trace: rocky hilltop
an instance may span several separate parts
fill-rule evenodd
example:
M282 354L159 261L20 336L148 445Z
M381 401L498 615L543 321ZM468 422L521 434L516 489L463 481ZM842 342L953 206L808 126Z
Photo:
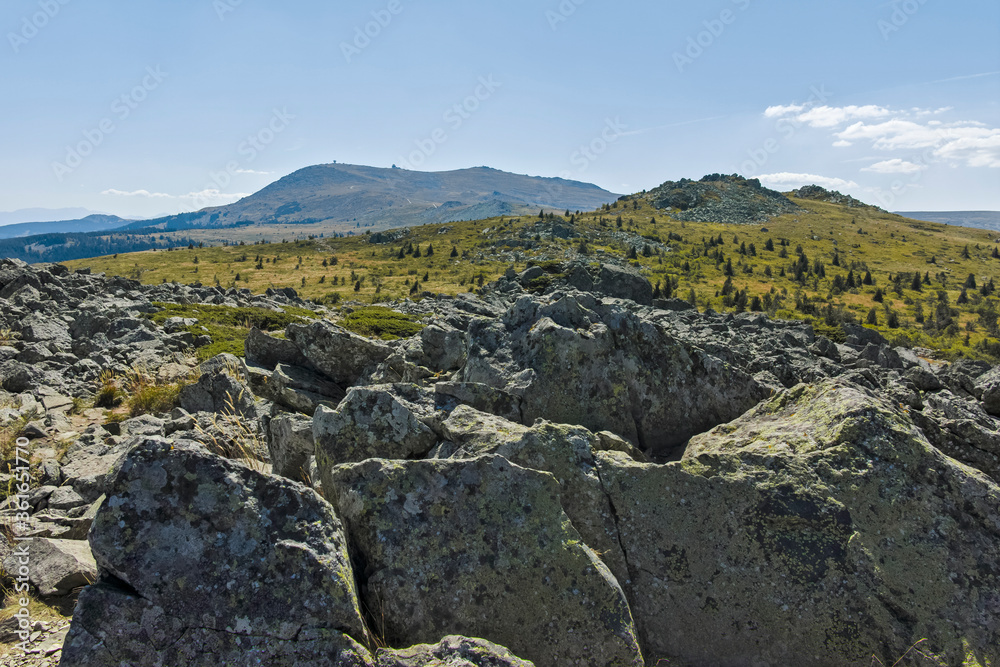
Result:
M0 367L6 420L33 416L31 519L14 534L33 535L31 585L43 596L66 596L85 582L64 644L56 632L43 652L63 665L481 665L847 665L892 664L903 655L946 665L996 664L1000 655L1000 370L978 362L931 363L863 328L848 326L843 345L819 336L810 326L751 314L700 313L681 300L653 300L650 284L627 267L566 263L539 289L537 268L507 275L475 295L423 298L394 306L424 325L415 336L387 342L359 336L319 311L276 336L254 329L246 339L244 359L224 354L202 363L180 391L173 410L116 423L81 424L67 404L92 397L101 368L142 362L155 373L186 374L199 341L172 321L160 327L144 316L170 303L303 307L292 291L255 297L239 291L137 283L6 261L0 271L0 311L11 334ZM12 495L1 510L10 518L22 502ZM3 560L7 573L16 572L16 553Z
M683 179L677 182L668 181L648 192L623 197L624 202L639 199L650 202L655 208L666 210L676 220L691 222L717 222L733 224L753 224L762 223L778 215L805 212L781 193L763 187L758 179L747 179L737 175L711 174L698 181Z

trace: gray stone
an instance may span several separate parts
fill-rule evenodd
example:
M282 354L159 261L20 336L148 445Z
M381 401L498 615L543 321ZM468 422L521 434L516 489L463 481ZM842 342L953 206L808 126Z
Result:
M71 487L60 487L51 493L48 499L48 507L52 509L65 510L87 504L87 501Z
M353 388L335 411L321 405L316 411L313 420L313 437L316 449L317 464L321 470L328 470L338 464L362 461L369 458L406 459L427 454L437 442L437 436L405 403L384 388Z
M292 414L282 414L271 419L269 424L270 436L268 443L273 470L273 474L282 476L292 480L302 482L307 479L310 468L310 459L314 453L313 430L313 420L308 417Z
M613 505L632 580L627 588L647 660L667 659L682 664L870 664L872 657L891 665L921 638L920 650L940 657L941 664L961 664L968 654L993 663L1000 657L1000 627L994 609L1000 609L1000 545L996 538L1000 488L982 473L951 460L929 444L899 407L866 390L833 380L814 386L800 386L768 401L736 421L692 439L682 461L659 466L639 464L613 452L597 454L599 472Z
M265 386L266 395L277 403L285 407L311 416L319 406L336 407L347 393L340 387L319 375L301 367L278 364L268 379Z
M501 457L486 456L468 461L371 461L338 467L324 483L325 492L336 500L349 531L353 549L366 564L364 596L366 606L384 619L384 632L399 645L437 642L442 635L455 634L485 638L541 665L643 665L629 608L616 579L579 535L561 508L559 483L550 475L515 466Z
M309 367L309 362L292 341L271 336L256 328L252 328L245 341L245 357L248 363L256 364L268 369L272 369L279 364L283 364L302 367Z
M66 651L82 664L118 664L124 655L146 666L217 647L223 655L234 655L235 664L252 664L238 655L274 657L272 664L292 665L297 651L329 650L332 662L308 664L369 664L352 639L367 641L340 522L330 506L311 489L210 454L193 444L150 438L137 443L108 479L108 495L90 530L90 542L103 577L79 604ZM356 662L337 662L334 658L341 649L355 656ZM140 599L122 589L123 583L141 595ZM115 663L106 663L108 653L115 656ZM151 641L159 636L173 641Z
M79 541L36 538L26 543L21 543L28 552L28 579L43 597L60 597L68 595L73 589L95 582L98 573L97 566L87 543ZM4 559L3 566L8 573L18 572L23 557L16 550Z
M324 320L305 324L290 324L286 331L288 337L312 365L341 387L353 386L369 370L387 359L394 350L385 344L362 337Z

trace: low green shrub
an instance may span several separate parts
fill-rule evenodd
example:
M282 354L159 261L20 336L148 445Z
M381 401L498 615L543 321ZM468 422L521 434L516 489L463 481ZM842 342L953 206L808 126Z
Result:
M419 322L417 316L404 314L381 306L371 306L360 308L345 316L340 322L340 326L360 335L385 340L392 340L411 337L420 332L426 325Z

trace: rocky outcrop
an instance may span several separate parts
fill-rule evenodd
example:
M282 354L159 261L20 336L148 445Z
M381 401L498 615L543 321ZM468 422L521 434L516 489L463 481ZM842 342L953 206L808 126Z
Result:
M947 457L931 446L902 410L868 391L834 381L788 391L734 422L693 439L682 461L661 466L642 465L616 454L598 454L598 466L613 505L632 580L629 590L632 607L648 658L671 658L685 664L805 664L823 665L868 664L872 655L889 665L923 637L922 650L940 656L945 664L961 664L968 652L991 662L1000 657L999 591L1000 577L1000 488L986 476Z
M508 647L516 654L543 665L643 665L630 610L618 582L593 550L585 544L562 510L559 485L552 476L516 466L499 456L485 456L466 461L425 461L399 462L376 460L335 468L324 482L324 490L334 499L348 527L353 548L365 566L362 596L365 605L383 619L385 637L393 644L433 642L444 633L483 637Z
M890 665L914 643L942 664L997 661L1000 440L996 371L981 362L932 363L862 327L846 327L844 344L817 335L809 325L748 314L699 313L681 302L648 301L645 280L617 267L552 263L509 274L477 295L428 298L395 306L428 324L417 337L385 343L356 336L327 321L291 326L283 338L252 331L246 345L249 363L225 355L205 363L182 408L119 422L79 406L103 369L122 373L135 362L165 380L188 377L193 340L183 319L152 327L153 301L275 306L292 302L294 291L254 297L239 291L138 283L0 261L0 327L14 331L0 348L0 424L23 424L34 456L28 496L0 502L0 517L11 519L26 503L31 515L18 533L67 545L85 561L88 530L98 579L81 596L64 664L490 665L559 664L731 664L869 665L873 656ZM36 577L33 589L60 596L77 587L63 558L47 584ZM317 483L332 506L301 482ZM14 480L4 468L0 488Z
M739 416L772 392L739 367L692 345L686 344L623 306L605 304L590 295L577 293L538 299L523 296L497 321L477 321L469 328L472 346L467 364L458 374L461 381L487 384L519 397L523 422L529 424L539 418L617 433L644 449L668 454L692 435Z

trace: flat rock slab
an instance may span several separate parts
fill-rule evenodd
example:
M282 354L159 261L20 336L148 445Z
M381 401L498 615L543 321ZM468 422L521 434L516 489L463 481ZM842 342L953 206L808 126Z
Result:
M584 664L639 667L643 664L629 607L615 578L592 550L584 544L562 509L558 483L551 475L515 466L500 456L485 456L467 461L397 461L375 460L337 467L324 487L337 502L350 531L352 549L366 565L363 599L378 620L384 619L386 640L396 646L437 642L442 635L455 634L485 638L541 665L557 667Z

